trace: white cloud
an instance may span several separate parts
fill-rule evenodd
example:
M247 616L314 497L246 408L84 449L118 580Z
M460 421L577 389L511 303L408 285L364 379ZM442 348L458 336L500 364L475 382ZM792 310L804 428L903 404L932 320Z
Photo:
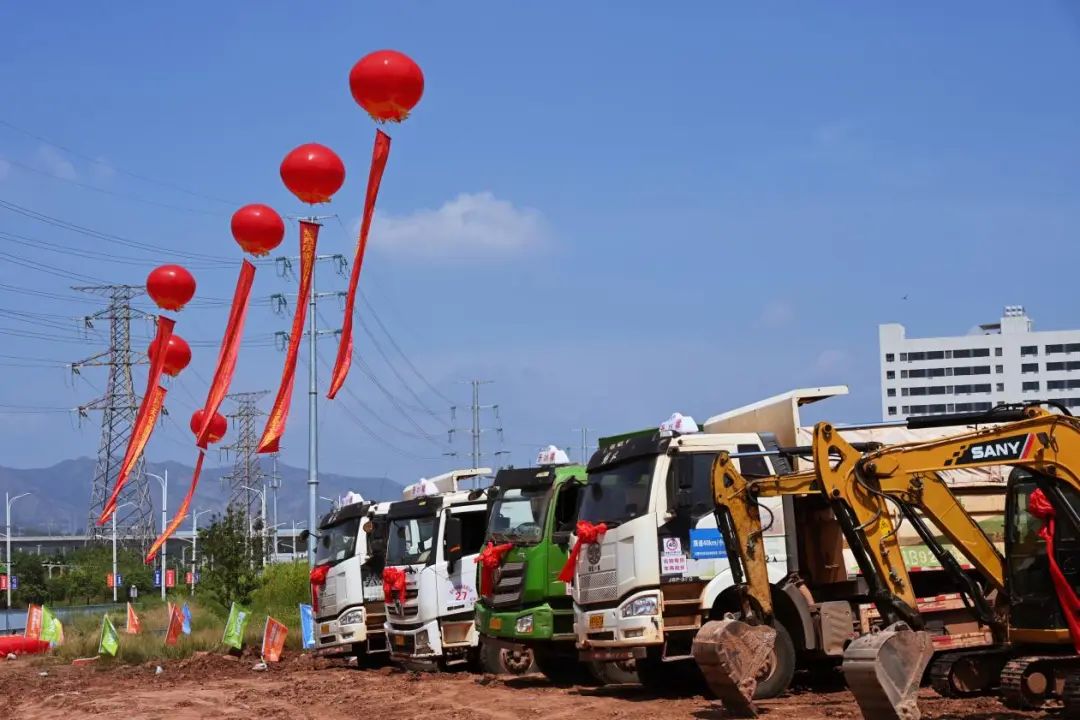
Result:
M37 157L39 163L45 171L57 177L68 180L76 180L79 176L73 164L64 157L60 152L50 145L42 145L38 148Z
M548 237L546 223L538 211L528 208L520 208L507 201L498 199L491 192L461 193L435 210L426 209L402 216L377 214L372 229L372 245L388 252L431 259L492 258L517 254L544 245Z

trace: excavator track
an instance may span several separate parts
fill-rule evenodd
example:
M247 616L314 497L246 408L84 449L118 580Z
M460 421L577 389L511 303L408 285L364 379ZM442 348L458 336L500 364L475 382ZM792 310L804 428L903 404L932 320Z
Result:
M767 625L752 625L728 615L722 620L706 622L693 639L692 654L710 689L722 703L728 715L735 717L756 717L757 711L752 699L757 686L757 679L766 666L776 643L776 630Z
M993 648L985 648L944 653L933 660L929 671L931 686L939 696L950 698L957 697L967 697L989 694L998 684L1002 668L1009 659L1009 655L1001 649Z
M1012 710L1028 710L1040 708L1047 699L1055 695L1058 682L1061 676L1075 675L1080 669L1080 656L1058 655L1047 655L1043 656L1027 656L1014 659L1006 663L1001 673L1001 694L1003 703Z
M912 630L906 623L896 622L879 631L866 634L855 639L844 652L842 670L848 685L855 697L863 717L875 720L918 720L920 716L917 699L920 682L933 653L932 639L927 632Z
M1080 717L1080 669L1073 669L1066 675L1064 684L1062 717L1066 720L1075 720Z

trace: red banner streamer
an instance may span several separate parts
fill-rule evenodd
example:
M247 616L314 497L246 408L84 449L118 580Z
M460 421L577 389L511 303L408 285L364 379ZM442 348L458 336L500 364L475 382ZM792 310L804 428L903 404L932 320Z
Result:
M228 391L233 375L241 342L249 297L255 275L255 266L244 259L234 294L228 322L219 352L217 365L204 408L204 423L196 438L196 445L202 449L206 448L210 440L210 425Z
M587 521L578 521L576 528L577 540L568 557L557 579L565 583L571 583L574 578L578 557L584 545L595 544L601 542L607 530L606 524L602 523L594 525Z
M164 398L165 391L158 386L164 366L167 347L176 322L170 318L159 315L155 338L152 344L154 358L149 369L147 387L139 406L132 432L116 481L113 492L103 508L98 520L99 527L107 522L115 511L120 493L127 482L130 473L145 447L161 409ZM150 418L150 407L156 400L159 404ZM159 389L161 394L160 398L156 398L156 394Z
M1054 544L1056 512L1054 507L1041 489L1037 489L1029 496L1029 512L1044 522L1038 534L1045 541L1051 578L1070 632L1076 652L1080 654L1080 599L1065 576L1056 558Z
M189 489L178 510L168 526L156 540L146 555L145 562L148 564L152 562L160 549L166 541L178 528L187 515L193 495L197 485L206 452L200 451Z
M303 334L315 260L318 234L320 225L311 221L300 220L300 279L297 299L281 383L257 450L258 453L276 452L279 448L280 439L284 433L289 410L295 377L296 364L301 338Z
M377 130L370 169L362 221L347 294L340 341L327 399L333 399L344 383L351 366L353 347L352 331L355 299L370 227L383 174L390 151L391 138L380 130Z
M494 572L501 564L505 555L515 546L511 543L495 545L490 540L478 556L478 562L481 567L481 582L480 595L489 596L494 589Z

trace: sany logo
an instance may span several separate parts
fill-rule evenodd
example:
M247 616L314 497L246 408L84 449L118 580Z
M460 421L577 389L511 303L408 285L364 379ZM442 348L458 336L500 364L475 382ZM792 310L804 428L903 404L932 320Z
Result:
M1029 457L1035 445L1035 436L1031 434L1024 434L971 445L963 452L957 461L957 465L971 464L996 460L1021 460Z

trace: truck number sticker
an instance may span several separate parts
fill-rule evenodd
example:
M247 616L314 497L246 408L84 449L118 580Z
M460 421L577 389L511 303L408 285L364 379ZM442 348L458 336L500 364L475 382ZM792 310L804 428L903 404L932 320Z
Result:
M475 588L468 584L464 583L460 585L449 585L447 593L447 604L466 605L476 602L477 594Z

